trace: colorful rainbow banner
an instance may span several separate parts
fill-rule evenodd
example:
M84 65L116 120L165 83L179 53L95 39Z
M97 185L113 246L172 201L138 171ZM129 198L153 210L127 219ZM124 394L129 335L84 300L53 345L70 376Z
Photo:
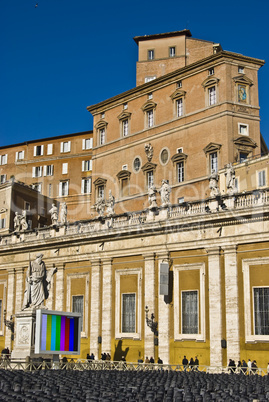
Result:
M79 347L78 336L78 331L79 317L69 317L61 315L47 314L42 314L41 331L41 351L63 351L70 352L72 351L77 352Z

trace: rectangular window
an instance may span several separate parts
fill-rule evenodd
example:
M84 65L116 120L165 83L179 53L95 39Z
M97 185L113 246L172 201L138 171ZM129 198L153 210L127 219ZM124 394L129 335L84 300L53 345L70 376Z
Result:
M83 139L82 142L82 149L84 150L91 149L93 146L93 138L89 138L87 139Z
M175 57L176 53L176 51L175 47L170 47L169 50L169 57Z
M264 287L266 288L253 288L254 308L255 333L255 335L269 335L269 287Z
M216 87L214 86L209 88L208 89L208 96L209 104L210 106L216 104Z
M83 329L83 320L84 302L84 297L79 295L80 296L72 296L72 311L81 314L81 332Z
M122 122L122 135L124 136L128 136L129 130L129 123L128 119L124 120Z
M154 183L154 180L153 171L151 170L152 171L148 171L147 174L147 185L149 189Z
M238 68L238 73L243 74L244 74L244 67L240 66Z
M6 218L0 218L0 229L4 229L6 226Z
M136 306L136 295L137 294L134 293L130 294L122 294L122 333L135 333L136 329L136 322L135 318Z
M61 142L60 151L61 153L65 153L70 152L71 148L71 141L64 141L66 142Z
M99 187L98 185L98 193L97 191L98 195L98 198L104 198L104 185L100 185Z
M178 200L178 204L180 204L184 203L184 197L179 197Z
M208 70L208 74L209 76L214 75L214 68L211 68Z
M121 180L121 196L124 197L129 195L129 179L127 178L125 178Z
M3 175L1 175L0 180L0 184L4 184L5 183L7 179L7 175L5 174Z
M105 143L105 130L103 127L101 130L100 128L99 135L99 141L100 145L106 144Z
M184 180L184 162L180 162L178 163L177 164L177 176L178 182L183 182Z
M148 60L154 60L154 50L150 49L152 50L148 50Z
M4 154L0 156L0 164L3 165L7 164L8 155L6 154Z
M244 162L248 157L248 154L243 152L240 152L239 157L240 163Z
M53 165L47 165L46 172L47 176L53 176L53 172L54 168L53 170Z
M177 111L177 117L179 117L183 116L183 99L181 98L176 101Z
M262 187L266 185L266 174L265 170L258 172L258 187Z
M24 151L25 150L16 152L16 161L23 160L24 158Z
M198 291L182 291L182 333L185 334L197 334L198 332Z
M47 155L49 155L53 154L53 144L47 144Z
M42 177L42 166L36 166L38 167L33 167L32 170L32 177Z
M42 184L40 183L36 183L32 185L32 188L38 192L41 193L42 189Z
M153 109L152 109L148 111L147 112L147 124L148 128L153 127Z
M63 163L62 166L62 174L67 174L68 172L68 163Z
M67 196L69 191L69 182L67 181L63 181L59 183L59 196Z
M87 161L82 161L82 171L91 171L92 169L92 160L85 160Z
M39 146L34 146L34 156L42 156L44 152L44 145L37 145Z
M24 204L24 208L26 211L30 211L31 210L31 206L29 202L25 201Z
M81 193L83 194L87 194L91 193L91 178L86 178L82 179L81 189Z
M248 135L248 126L247 124L243 124L239 123L239 127L238 127L239 129L238 130L240 135Z
M218 157L217 152L214 152L210 154L210 173L217 172L218 172Z

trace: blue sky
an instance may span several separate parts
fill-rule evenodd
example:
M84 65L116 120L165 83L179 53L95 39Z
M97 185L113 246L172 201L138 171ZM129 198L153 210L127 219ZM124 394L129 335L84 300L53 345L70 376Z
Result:
M159 0L154 1L138 0L131 2L119 0L94 2L89 0L0 0L0 49L1 53L0 76L0 146L36 139L84 131L92 129L92 118L86 107L135 87L135 75L137 56L137 45L133 40L133 36L148 35L185 29L189 29L193 37L221 43L223 49L262 59L267 62L259 72L259 93L261 112L261 132L269 146L269 47L268 0L245 1L229 0L215 3L195 0L184 2L171 0L166 2Z

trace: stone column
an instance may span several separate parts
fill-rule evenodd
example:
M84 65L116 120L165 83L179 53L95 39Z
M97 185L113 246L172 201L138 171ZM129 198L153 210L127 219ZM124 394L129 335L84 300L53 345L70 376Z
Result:
M209 291L209 311L210 353L210 366L222 366L222 350L221 346L222 332L222 316L221 293L221 280L220 257L220 247L215 247L207 250L208 254L208 275L209 285L208 283Z
M158 352L159 356L163 361L164 364L169 364L170 360L170 344L169 340L170 330L170 307L169 303L165 301L166 297L164 295L160 295L159 288L158 289L158 346ZM165 255L158 255L158 270L161 263L164 259L166 263L169 260L167 252ZM159 274L158 272L158 285L159 283Z
M232 245L223 247L224 251L225 263L225 290L226 312L226 329L227 351L227 361L230 357L236 361L240 360L240 349L239 326L239 311L238 288L238 278L236 245Z
M90 321L91 319L90 326L90 353L94 354L96 359L100 358L99 357L99 349L98 336L101 336L100 329L101 316L100 295L100 283L101 279L100 270L100 263L99 259L91 261L91 294Z
M7 298L6 319L9 320L11 315L14 315L14 311L15 291L15 269L10 269L8 272L8 277ZM8 347L10 351L12 346L11 339L11 333L10 329L7 328L9 327L5 327L6 330L5 335L5 347Z
M149 319L152 313L155 315L155 264L154 253L149 253L151 254L144 255L144 283L145 289L144 293L145 297L144 303L145 307L147 306L149 310ZM144 360L148 355L148 358L153 357L154 359L154 334L151 330L147 325L145 318L144 325L145 330L144 337ZM145 317L145 312L142 312L143 316Z
M45 302L46 308L48 308L49 310L53 310L54 302L54 295L55 279L55 275L57 274L54 274L51 279L51 282L49 287L49 291L48 300L47 298ZM52 263L48 264L46 264L46 266L47 272L53 269L54 268L54 264ZM57 298L57 295L56 296Z
M102 260L103 270L102 281L103 279L102 290L103 293L102 298L102 353L111 353L111 341L112 333L111 335L112 315L112 260L113 259L110 258Z
M55 310L58 311L64 311L64 296L65 298L64 289L64 280L65 264L57 264L57 272L56 272L54 280L55 280L56 291L55 304Z
M20 268L16 269L16 290L15 309L15 313L16 313L22 310L23 298L25 288L24 277L24 270L23 268Z

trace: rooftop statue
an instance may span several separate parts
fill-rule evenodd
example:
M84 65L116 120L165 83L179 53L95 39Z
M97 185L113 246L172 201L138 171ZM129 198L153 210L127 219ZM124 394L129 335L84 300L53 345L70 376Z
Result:
M57 273L57 268L55 267L48 271L47 272L45 264L42 260L43 254L39 253L34 261L30 261L26 277L26 290L25 288L22 310L24 310L27 308L32 308L36 309L41 307L44 308L44 301L48 298L51 281L53 276L56 271Z
M158 207L157 204L156 199L156 195L157 191L155 186L153 185L152 184L149 188L148 193L149 205L149 209L153 209Z
M26 219L26 210L24 210L23 209L22 214L18 214L18 212L15 212L14 223L14 231L17 232L23 231L27 230L28 226Z
M106 203L107 209L107 216L109 217L113 216L115 212L114 213L115 198L112 194L112 192L113 191L109 190L109 197Z
M55 205L53 202L52 207L49 211L49 212L51 215L52 226L53 225L57 225L58 223L58 209Z
M161 196L162 207L166 207L170 205L170 199L171 187L169 184L168 180L164 180L163 178L162 182L162 185L159 191Z
M105 202L104 198L102 197L98 197L95 204L96 212L98 213L98 217L102 217L104 216Z
M236 192L235 181L235 171L232 165L232 163L230 163L226 165L226 169L225 173L226 179L226 183L227 193L229 194L233 194Z
M218 185L219 177L218 173L214 170L213 170L211 175L209 177L209 187L211 191L210 194L211 197L214 197L220 195L220 191Z
M64 201L61 205L60 218L60 222L61 224L66 225L67 223L67 205Z

